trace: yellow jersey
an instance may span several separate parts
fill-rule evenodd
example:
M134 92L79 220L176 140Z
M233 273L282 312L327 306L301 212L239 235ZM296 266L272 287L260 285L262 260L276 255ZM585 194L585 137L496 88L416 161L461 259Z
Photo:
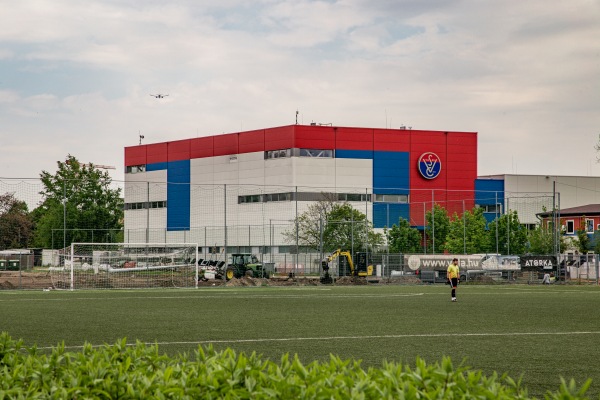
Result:
M448 279L457 278L459 277L459 269L458 265L452 264L448 265L447 274Z

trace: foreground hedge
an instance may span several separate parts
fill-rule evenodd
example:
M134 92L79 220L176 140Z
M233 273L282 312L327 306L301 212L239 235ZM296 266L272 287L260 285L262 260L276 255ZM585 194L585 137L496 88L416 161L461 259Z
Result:
M516 381L505 375L485 377L481 372L453 366L449 358L444 358L442 362L428 365L422 359L417 359L415 368L385 362L382 367L364 370L357 361L342 360L332 355L329 362L304 365L295 357L283 356L280 362L265 361L255 354L247 355L229 350L218 352L210 348L199 348L192 355L184 354L174 357L161 355L156 345L149 346L139 342L129 346L124 339L114 344L96 348L87 343L80 352L66 352L63 344L54 348L50 354L43 354L34 347L25 349L22 341L16 341L3 332L0 336L0 399L80 399L84 398L123 399L327 399L528 399L527 391ZM581 388L576 388L574 383L563 382L558 391L545 395L549 399L583 399L590 381Z

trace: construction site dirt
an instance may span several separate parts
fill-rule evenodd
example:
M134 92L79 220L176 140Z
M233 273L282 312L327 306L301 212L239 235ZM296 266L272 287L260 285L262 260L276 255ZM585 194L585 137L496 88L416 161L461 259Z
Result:
M69 289L70 285L63 280L64 276L59 280L49 272L4 271L0 271L0 290L42 290ZM279 287L292 286L318 286L322 285L318 276L298 276L294 277L284 276L275 276L268 279L245 276L241 278L234 278L228 281L222 279L198 281L197 286L201 288L221 286L228 287L262 287L275 286ZM417 284L421 282L416 278L406 279L409 277L373 280L368 280L364 278L347 276L335 278L333 285L356 285L379 284ZM169 284L170 280L158 282L155 278L148 288L161 287L178 287ZM143 288L145 283L150 283L143 276L137 279L130 277L129 280L134 280L132 287ZM184 287L194 287L194 282L188 282L189 286ZM127 285L122 286L118 287L126 289ZM95 284L95 288L102 288Z

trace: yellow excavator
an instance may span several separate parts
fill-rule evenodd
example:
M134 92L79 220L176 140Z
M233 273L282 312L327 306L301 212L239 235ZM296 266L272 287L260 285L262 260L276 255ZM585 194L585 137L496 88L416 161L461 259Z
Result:
M351 253L348 251L342 251L341 249L337 249L324 259L323 259L321 263L324 274L321 278L321 283L328 284L334 282L329 272L329 263L340 257L340 261L338 271L340 276L353 276L364 277L373 275L373 266L368 257L368 253L364 252L356 253L356 264L353 260Z

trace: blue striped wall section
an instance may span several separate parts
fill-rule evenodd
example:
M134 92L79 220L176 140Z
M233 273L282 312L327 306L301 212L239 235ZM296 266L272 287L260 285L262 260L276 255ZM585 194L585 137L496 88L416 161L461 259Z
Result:
M167 231L182 231L190 229L190 164L190 160L183 160L168 162L167 173Z
M374 151L373 164L373 192L376 194L409 194L410 181L409 178L410 174L409 165L409 152Z
M146 171L151 171L166 170L168 166L168 162L160 162L156 163L148 164L146 166Z
M167 170L167 231L182 231L190 229L190 160L181 160L183 161L160 162L146 165L146 171L152 171Z
M383 203L373 203L373 226L376 228L382 228L386 227L390 228L394 225L399 225L399 219L401 218L409 220L409 204Z
M335 158L352 159L373 159L373 151L367 150L335 150Z
M505 197L504 184L505 183L503 179L475 179L475 205L494 205L492 204L500 203L502 207L502 211L505 212L504 197ZM494 220L498 215L495 213L484 213L484 217L488 223Z

